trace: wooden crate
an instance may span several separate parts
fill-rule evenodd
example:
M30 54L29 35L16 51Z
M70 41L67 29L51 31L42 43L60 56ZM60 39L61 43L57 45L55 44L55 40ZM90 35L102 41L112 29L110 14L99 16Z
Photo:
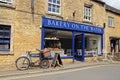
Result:
M51 51L46 51L43 53L44 57L48 58L46 57L49 57L51 55L50 52Z

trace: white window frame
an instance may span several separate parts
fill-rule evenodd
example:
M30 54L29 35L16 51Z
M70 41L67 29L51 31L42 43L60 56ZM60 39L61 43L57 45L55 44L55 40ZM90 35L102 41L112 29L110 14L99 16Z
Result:
M114 18L112 17L108 17L108 26L110 27L114 27Z
M91 22L92 18L91 7L84 6L84 20L90 22Z
M0 3L11 4L13 4L13 0L0 0Z
M48 5L47 9L48 13L56 14L60 15L61 13L61 0L59 0L60 2L60 4L57 4L57 2L55 3L54 4L53 0L50 0L53 2L49 2L49 0L48 1ZM52 9L54 5L55 6L55 12L51 11L53 10L49 11L49 4L52 5ZM57 10L56 7L59 7L59 12L56 11Z

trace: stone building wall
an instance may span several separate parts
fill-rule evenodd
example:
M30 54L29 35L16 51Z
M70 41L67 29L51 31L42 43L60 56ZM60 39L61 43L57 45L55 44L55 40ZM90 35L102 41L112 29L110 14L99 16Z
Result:
M106 20L107 21L105 16L107 15L111 15L116 17L115 18L119 19L118 16L115 15L108 12L109 13L106 13L104 4L99 3L92 0L61 0L61 15L57 15L49 13L48 14L47 7L47 0L34 0L34 7L31 7L31 0L14 0L14 4L12 6L10 5L5 6L0 4L0 24L9 25L11 25L11 34L10 51L8 52L0 52L0 69L7 68L15 68L15 59L24 54L25 54L26 51L35 51L36 48L41 48L41 34L42 20L42 16L46 16L47 17L60 19L70 21L87 24L91 24L96 26L103 27L103 22L104 24ZM92 21L91 23L87 22L84 22L83 18L84 14L84 6L85 4L90 5L92 5ZM112 31L115 32L117 31L118 32L114 34L117 35L118 35L120 30L117 30L116 28L119 27L119 22L120 20L119 20L117 21L116 22L115 28L116 29ZM75 16L73 16L73 12L75 12ZM112 35L112 33L110 32L108 33Z
M110 38L111 36L114 37L120 38L120 15L112 12L106 11L106 15L105 20L106 24L105 31L105 40L104 38L105 42L105 49L107 52L107 53L111 52L110 49ZM113 17L114 19L114 27L109 27L108 24L108 17Z
M41 43L40 45L41 41L41 38L40 40L41 34L41 28L40 30L41 22L42 22L41 19L41 15L43 13L39 12L42 13L40 15L39 13L38 14L36 9L36 12L36 13L32 13L31 4L30 0L16 0L14 4L15 5L8 5L6 6L4 5L0 7L0 24L3 25L10 25L11 27L11 34L10 47L10 51L2 52L0 52L0 69L4 69L3 68L7 69L11 68L15 68L15 62L16 58L26 53L26 51L35 51L36 48L40 49ZM41 10L42 8L39 9L42 11L44 10ZM44 0L39 0L42 1ZM36 1L38 0L34 0Z

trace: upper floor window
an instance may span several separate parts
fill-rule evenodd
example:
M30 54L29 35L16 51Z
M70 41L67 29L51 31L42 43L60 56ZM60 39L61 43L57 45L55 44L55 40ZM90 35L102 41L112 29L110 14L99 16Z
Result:
M91 7L85 6L84 9L84 20L87 21L91 22Z
M114 18L112 17L108 17L108 26L110 27L114 27Z
M9 51L10 49L10 34L11 30L10 32L11 28L12 27L5 25L0 25L0 51Z
M60 14L60 9L61 5L60 7L61 3L60 0L48 0L48 12L58 14Z
M0 3L11 4L13 3L13 0L0 0Z

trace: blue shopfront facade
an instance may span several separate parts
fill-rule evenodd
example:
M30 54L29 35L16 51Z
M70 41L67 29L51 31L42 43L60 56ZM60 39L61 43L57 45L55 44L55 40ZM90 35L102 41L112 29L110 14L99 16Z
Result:
M79 34L82 36L80 37L82 42L81 45L82 52L80 53L82 53L80 57L80 60L83 61L84 61L85 56L88 56L86 55L85 54L85 43L86 45L85 40L86 42L85 34L92 34L99 35L101 40L100 41L100 48L102 52L103 46L103 39L104 29L96 26L83 24L74 22L66 21L55 19L44 17L42 17L42 35L41 40L42 38L41 42L42 40L41 44L41 48L44 49L45 42L44 37L45 39L45 29L52 29L57 30L70 31L72 34L72 38L71 42L72 40L71 45L72 43L71 48L72 46L71 50L72 54L71 56L65 56L61 58L73 58L73 62L75 58L75 43L76 45L75 40L76 40L75 37L76 39L75 35L77 34Z

